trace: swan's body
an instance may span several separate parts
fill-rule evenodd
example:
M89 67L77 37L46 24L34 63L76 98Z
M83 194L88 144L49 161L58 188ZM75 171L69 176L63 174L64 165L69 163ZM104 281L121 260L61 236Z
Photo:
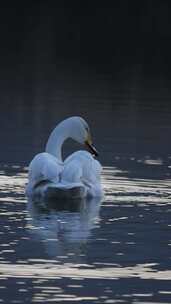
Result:
M94 197L103 195L100 181L100 176L102 168L99 162L87 151L79 151L75 152L65 159L65 161L62 161L62 145L67 138L71 138L83 144L86 142L93 152L97 152L91 144L90 133L87 123L81 117L71 117L60 123L51 133L46 146L46 152L40 153L34 157L29 166L29 182L26 190L27 196L35 198L35 197L44 198L52 197L57 198L63 197L64 198L77 198L89 196Z

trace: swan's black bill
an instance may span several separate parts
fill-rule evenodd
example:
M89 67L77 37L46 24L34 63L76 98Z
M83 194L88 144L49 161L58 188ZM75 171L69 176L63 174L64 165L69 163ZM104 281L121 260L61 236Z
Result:
M87 141L86 140L85 144L88 149L88 151L92 154L97 157L98 155L99 157L99 154L95 147Z

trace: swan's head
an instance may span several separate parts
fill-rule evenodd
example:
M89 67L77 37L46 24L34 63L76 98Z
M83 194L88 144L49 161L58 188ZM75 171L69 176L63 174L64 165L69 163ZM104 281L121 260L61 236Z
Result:
M71 138L83 145L85 145L89 152L96 156L98 156L98 152L97 151L93 145L91 136L90 129L87 123L83 118L79 117L72 117L70 118L71 122Z

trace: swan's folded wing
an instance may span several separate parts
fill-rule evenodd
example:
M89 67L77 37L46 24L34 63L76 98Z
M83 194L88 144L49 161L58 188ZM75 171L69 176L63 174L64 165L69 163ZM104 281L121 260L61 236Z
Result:
M72 159L66 163L65 162L64 168L61 174L61 182L70 183L77 183L81 182L82 174L82 165L80 161L81 160L74 158L76 159Z
M60 174L62 170L63 166L51 155L47 153L42 153L38 154L34 157L29 166L29 187L33 188L37 184L44 180L59 182Z
M79 151L72 154L65 160L64 165L64 169L62 173L62 179L69 182L80 182L84 185L87 190L87 194L88 193L92 196L101 195L102 191L101 182L101 177L102 167L100 163L92 157L92 156L89 152L85 151Z

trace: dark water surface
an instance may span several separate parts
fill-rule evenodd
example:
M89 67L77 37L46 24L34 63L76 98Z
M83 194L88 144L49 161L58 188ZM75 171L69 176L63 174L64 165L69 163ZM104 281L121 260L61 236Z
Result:
M53 94L37 91L31 94L28 89L16 98L3 95L1 106L1 124L0 201L1 226L0 231L0 302L5 303L113 303L171 303L171 171L170 160L171 106L170 102L171 92L164 88L137 89L121 88L109 89L99 82L98 91L85 88L82 82L76 92L72 87L53 90ZM82 115L90 124L95 144L100 152L100 161L104 167L102 179L106 197L101 201L95 200L81 203L79 210L73 206L60 210L54 207L46 208L27 202L24 193L27 180L27 169L30 161L36 153L43 151L49 133L59 121L71 115ZM81 147L75 143L69 142L64 145L64 156Z

